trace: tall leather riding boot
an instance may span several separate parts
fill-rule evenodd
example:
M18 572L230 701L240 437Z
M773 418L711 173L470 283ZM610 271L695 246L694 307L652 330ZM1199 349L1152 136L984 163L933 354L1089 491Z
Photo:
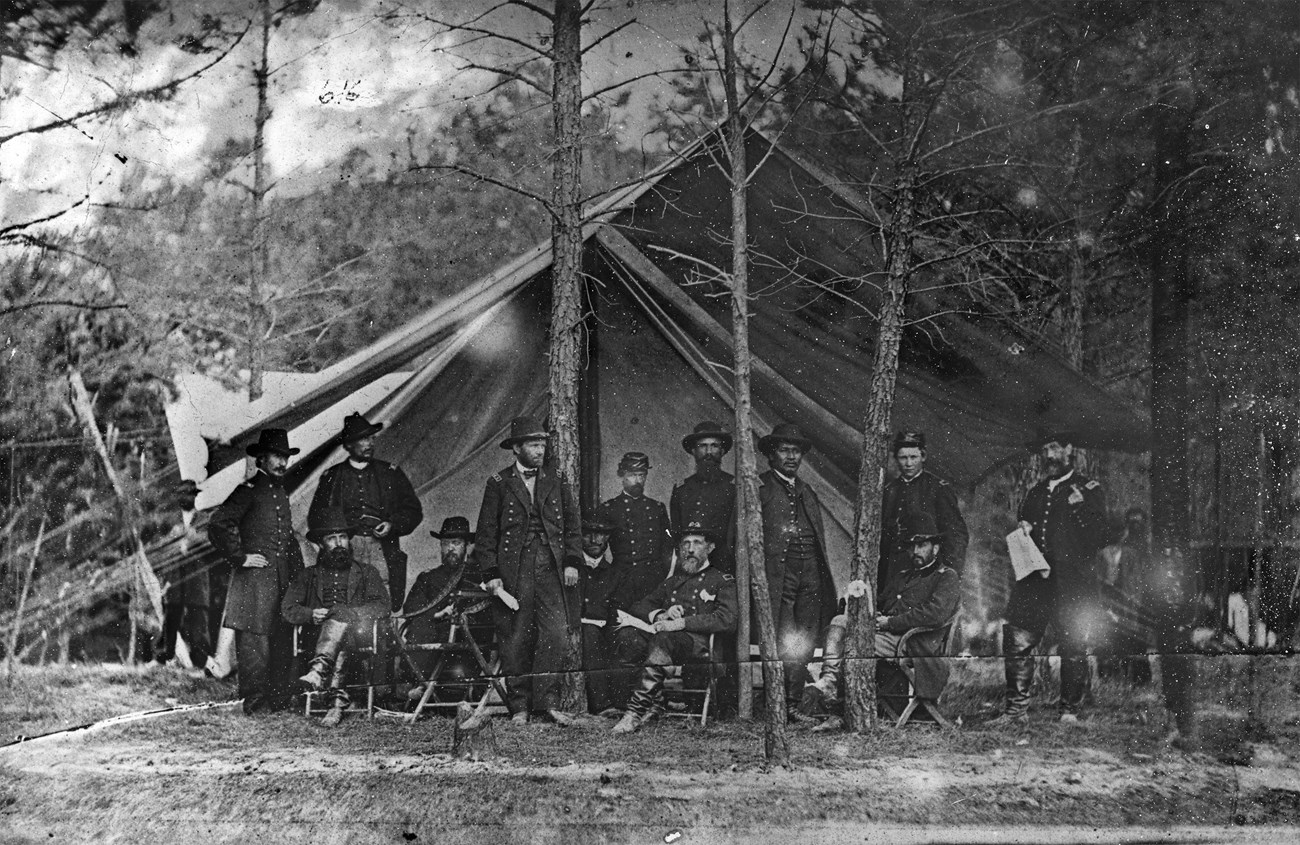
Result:
M830 697L834 697L839 687L843 666L844 645L846 636L846 627L842 624L837 624L834 619L828 628L823 648L823 658L821 671L817 684Z
M1005 713L1012 716L1023 716L1028 710L1035 667L1035 660L1031 653L1041 636L1009 624L1004 624L1003 633L1003 647L1005 663L1006 691Z
M662 700L662 688L667 676L667 666L651 664L644 667L637 689L633 693L628 704L628 711L641 716L647 716L663 709Z
M1090 674L1087 657L1079 655L1061 655L1061 684L1060 707L1064 712L1077 713L1081 708L1090 685Z

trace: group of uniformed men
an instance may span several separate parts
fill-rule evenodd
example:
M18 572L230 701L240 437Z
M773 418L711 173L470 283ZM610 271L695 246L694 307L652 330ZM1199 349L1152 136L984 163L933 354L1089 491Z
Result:
M591 712L619 718L614 731L632 733L662 711L665 671L670 665L711 660L737 629L737 598L734 578L735 478L721 468L734 438L718 423L703 421L681 439L697 471L674 486L668 506L644 495L651 460L644 452L626 452L617 466L623 492L584 515L546 462L548 432L533 419L516 418L500 446L514 455L511 464L487 479L476 528L463 517L448 517L439 533L443 564L423 574L406 596L406 557L399 544L424 518L418 497L402 470L374 457L375 437L383 426L352 413L339 437L349 457L324 472L309 509L307 537L319 547L316 566L304 568L282 479L294 450L283 429L265 429L248 449L258 470L215 511L208 529L213 545L234 567L223 625L235 629L240 689L246 713L286 708L300 687L333 692L326 722L336 724L348 702L340 680L341 655L390 611L408 619L407 635L437 637L448 624L446 607L428 613L448 593L447 572L468 572L492 598L496 646L512 722L539 718L567 727L576 717L561 708L559 678L580 641ZM760 475L763 554L791 718L830 725L843 663L847 603L865 597L866 583L851 581L837 607L818 495L799 473L812 443L795 423L781 423L757 442L770 467ZM1019 511L1019 529L1033 537L1051 567L1015 583L1004 629L1007 695L1001 722L1024 721L1034 665L1031 653L1050 624L1059 631L1063 661L1060 705L1064 721L1076 720L1088 683L1079 616L1092 595L1092 557L1105 541L1105 504L1099 484L1074 471L1072 436L1058 432L1040 439L1046 477L1031 490ZM917 696L937 699L947 678L942 632L957 610L968 532L953 488L926 469L925 435L902 430L891 445L898 473L884 487L875 654L897 660L903 633L927 628L909 643ZM320 625L308 673L290 684L287 625ZM807 670L819 642L823 647L822 671L814 682Z

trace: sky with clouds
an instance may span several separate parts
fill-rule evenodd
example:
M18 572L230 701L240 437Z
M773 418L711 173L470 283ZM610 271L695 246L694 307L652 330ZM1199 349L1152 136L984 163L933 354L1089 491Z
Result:
M464 44L466 35L448 35L420 15L459 20L497 3L467 0L399 4L386 0L324 0L313 14L286 21L271 34L272 116L265 147L278 191L302 192L332 177L341 158L358 146L383 162L391 149L404 149L409 128L425 139L482 84L482 77L460 69L467 57L484 64L516 61L523 50L496 39ZM7 225L45 215L87 195L96 202L118 200L126 183L155 187L166 180L187 182L203 178L206 160L230 140L251 138L255 97L251 71L257 40L251 32L230 56L165 102L140 104L111 116L37 135L21 136L0 146L0 221ZM180 51L175 36L193 22L160 14L145 27L138 57L129 59L95 48L66 50L54 57L52 70L8 59L0 67L0 135L82 110L121 91L139 90L185 74L210 60ZM706 19L721 19L721 3L674 0L609 0L594 9L584 44L614 27L627 24L585 56L584 85L587 91L654 70L678 66L681 47L695 48ZM736 0L736 17L756 11L744 33L743 47L752 55L769 58L779 47L792 11L792 0ZM525 9L499 9L481 20L485 28L529 42L549 30L548 22ZM630 108L621 115L627 143L638 143L638 118L667 87L659 80L636 83ZM231 28L252 15L253 0L224 0L195 7L227 12ZM85 206L57 221L67 229L89 222L94 211ZM815 15L797 7L793 34ZM785 45L784 56L794 58L793 37Z

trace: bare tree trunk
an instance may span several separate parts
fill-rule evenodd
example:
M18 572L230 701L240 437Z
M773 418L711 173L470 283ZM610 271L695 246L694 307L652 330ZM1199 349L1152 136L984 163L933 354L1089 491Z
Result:
M552 18L554 59L552 69L553 128L556 152L553 164L552 201L553 220L552 227L552 301L549 376L551 425L554 435L556 464L561 481L575 501L580 501L579 386L582 320L581 263L582 259L581 188L581 6L578 0L557 0ZM562 691L563 707L581 712L586 710L585 684L581 674L581 636L579 631L570 631L569 668Z
M254 178L252 192L252 249L249 268L248 305L249 316L247 346L250 401L262 397L265 366L265 346L269 329L269 322L264 295L269 274L269 248L265 214L265 198L268 191L264 145L266 125L269 121L268 86L270 72L268 56L272 17L270 0L259 0L260 32L260 49L259 60L253 71L257 94L253 148Z
M1194 93L1185 73L1167 83L1157 100L1151 124L1154 146L1154 223L1151 241L1151 390L1152 426L1151 473L1153 568L1166 576L1149 609L1156 621L1158 647L1162 654L1162 689L1166 706L1186 734L1196 730L1192 689L1195 682L1195 665L1190 657L1168 653L1178 646L1178 629L1195 595L1195 566L1189 548L1190 492L1187 459L1188 413L1188 372L1191 308L1194 286L1189 269L1186 216L1181 184L1191 169L1190 133Z
M6 677L11 677L13 673L19 637L22 629L22 622L27 598L29 594L33 574L43 543L47 519L43 518L39 527L37 537L28 564L19 596L13 622L13 626L9 636L6 648Z
M737 571L748 572L753 609L759 628L765 707L764 754L768 764L788 764L789 752L786 723L784 667L777 652L777 637L765 567L757 463L752 426L751 361L748 332L749 320L747 205L748 173L743 122L740 114L736 57L729 1L724 4L724 82L728 107L726 136L730 169L732 232L732 309L735 375L735 441L737 445L738 539ZM743 625L746 636L738 643L746 658L741 665L747 670L749 637L747 625ZM742 671L741 688L752 685L748 671ZM739 613L743 620L748 616L742 596Z
M854 549L851 564L851 579L864 581L868 587L863 598L849 598L845 675L846 694L845 727L862 734L877 725L874 640L876 631L876 571L880 550L882 493L889 443L908 288L913 265L912 251L915 234L915 200L917 167L910 153L899 164L894 181L892 215L886 233L886 285L882 295L863 432L858 480ZM916 138L923 129L913 107L905 110L904 123L907 137Z
M95 448L120 506L121 516L131 536L133 549L129 561L131 573L130 615L132 635L128 650L128 662L134 662L136 636L139 630L152 635L161 632L163 615L161 586L148 560L144 543L140 533L138 507L125 491L114 467L107 447L96 423L92 401L78 371L70 370L68 377L72 393L73 407L82 426Z

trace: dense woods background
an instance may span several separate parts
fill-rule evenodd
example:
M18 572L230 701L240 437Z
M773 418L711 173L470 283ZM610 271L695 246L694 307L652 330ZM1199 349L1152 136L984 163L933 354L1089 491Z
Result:
M138 506L146 542L179 530L181 501L162 410L179 372L197 371L245 386L254 345L268 370L318 371L551 235L549 214L514 187L547 196L553 147L547 68L500 45L484 58L458 4L226 2L202 12L163 0L50 3L7 3L0 69L0 527L0 600L6 636L22 594L74 592L131 550L120 507L70 400L69 372L83 376L117 470ZM890 209L900 167L917 167L915 255L928 266L915 285L947 308L974 301L1046 340L1102 386L1155 411L1155 435L1186 460L1187 507L1168 527L1192 543L1230 540L1281 549L1296 543L1300 377L1297 373L1300 242L1295 127L1300 108L1300 17L1289 2L838 2L738 3L740 17L757 12L753 36L739 40L755 124ZM588 195L635 178L722 120L722 90L704 68L717 66L719 4L633 2L587 4L588 32L613 32L583 76L586 91L644 76L587 103L582 114L583 184ZM425 39L430 102L389 112L381 128L349 130L357 142L327 162L284 167L285 151L270 157L260 197L253 177L260 143L311 146L310 126L291 125L299 60L355 25L377 42ZM63 137L107 136L133 113L153 122L202 118L185 91L217 83L227 98L212 113L201 158L178 170L105 144L100 155L123 159L110 175L67 173L85 160L64 154ZM973 538L968 593L994 619L1008 578L1000 546L1031 469L1024 462L998 469L964 497ZM60 617L61 637L35 631L16 642L25 657L78 657L84 633L121 620L126 596ZM1117 518L1130 504L1150 509L1149 460L1140 454L1089 452L1088 468L1106 484ZM90 68L106 82L54 117L29 104L55 81L86 88ZM480 25L513 39L535 36L507 6ZM928 122L922 149L897 132L902 114ZM370 97L383 101L383 80L366 79ZM272 62L258 63L264 34ZM255 108L261 79L268 108Z

